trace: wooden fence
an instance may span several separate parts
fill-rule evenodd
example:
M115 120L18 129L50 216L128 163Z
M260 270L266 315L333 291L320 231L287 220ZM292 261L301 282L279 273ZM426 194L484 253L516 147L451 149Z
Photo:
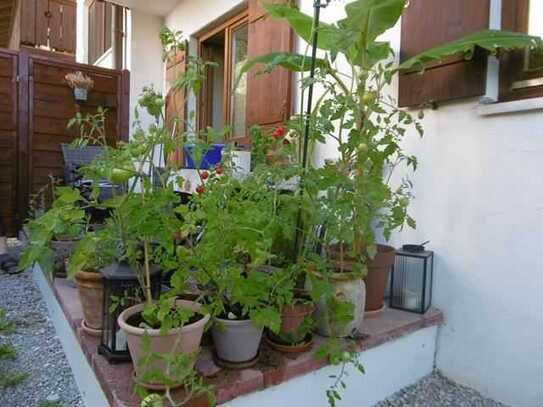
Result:
M100 105L108 110L106 128L111 142L128 139L129 127L129 72L105 69L87 65L78 64L57 58L33 55L25 51L15 52L0 49L0 209L10 235L14 235L27 217L29 201L32 196L50 181L50 176L62 178L64 166L60 144L72 141L77 135L77 129L67 129L67 123L77 112L93 114ZM75 102L72 91L65 81L65 75L76 71L82 71L94 80L94 86L87 101L81 104Z

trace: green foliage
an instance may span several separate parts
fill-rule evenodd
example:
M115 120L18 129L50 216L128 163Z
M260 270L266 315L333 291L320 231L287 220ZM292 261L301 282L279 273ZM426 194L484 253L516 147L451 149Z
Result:
M11 387L15 387L23 382L29 377L29 373L13 372L0 372L0 389L6 389Z
M4 309L0 308L0 334L5 335L12 334L15 330L15 324L7 319L6 312Z
M102 228L86 234L82 239L77 242L69 259L67 271L69 278L74 278L76 273L79 271L96 272L112 263L118 256L117 247L119 243L116 239L115 231L111 223Z
M83 147L89 145L107 145L107 138L105 128L107 114L108 110L101 107L98 107L95 114L90 113L84 114L77 112L75 117L69 120L67 127L69 129L76 127L79 129L79 137L71 144L75 147Z
M78 190L67 187L59 187L55 190L56 198L50 209L38 218L28 222L28 226L30 233L30 243L23 252L19 261L18 270L23 271L33 266L37 261L45 272L49 273L53 273L54 257L54 253L50 246L51 241L60 239L77 240L82 236L86 228L87 220L82 204L84 200L81 196Z
M441 60L446 57L461 53L465 55L466 59L471 59L474 53L477 48L482 49L495 56L498 52L515 50L522 48L539 48L543 46L541 38L528 35L521 33L493 30L486 30L472 34L462 38L436 47L428 50L403 62L399 67L400 70L408 70L416 68L423 69L426 63L436 60Z
M15 359L17 354L15 348L12 346L8 344L2 344L4 345L0 345L0 360L11 360Z
M273 171L267 166L259 166L247 177L240 179L233 176L233 170L229 162L224 162L225 174L220 176L214 175L207 181L204 192L194 198L192 206L178 208L185 221L183 228L185 235L192 235L203 230L198 243L185 247L179 247L177 251L179 262L183 267L182 273L186 274L193 270L198 270L194 277L204 289L204 302L212 315L226 317L230 312L240 319L250 318L259 326L265 326L277 332L280 326L280 309L288 296L292 297L293 283L293 274L285 269L269 270L269 266L277 258L273 253L274 242L293 235L293 227L287 207L292 204L290 196L281 194L276 184L294 171L294 167L286 167ZM174 275L172 283L179 279Z
M0 389L5 389L16 386L28 378L28 373L15 372L3 369L0 372ZM5 309L0 308L0 334L5 335L12 334L15 330L15 324L11 321L7 320ZM0 347L0 361L13 360L17 358L17 352L15 348L9 344L2 344Z

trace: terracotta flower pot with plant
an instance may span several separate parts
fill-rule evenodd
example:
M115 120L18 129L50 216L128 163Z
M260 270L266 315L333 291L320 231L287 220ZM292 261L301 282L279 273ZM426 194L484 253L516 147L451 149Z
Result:
M312 301L306 298L299 298L292 304L284 306L281 312L281 324L279 332L276 334L270 331L267 332L266 340L271 347L279 351L286 353L299 353L309 351L313 344L313 337L312 332L314 323L312 316L315 310L315 306Z
M396 251L394 247L383 245L377 245L377 253L374 258L368 261L368 272L364 280L366 285L367 294L366 299L366 305L365 309L367 317L383 309L384 305L384 299L387 285L389 281L389 276L394 264Z
M166 355L171 358L184 357L191 358L199 352L204 330L210 318L209 314L202 314L202 305L195 302L182 300L176 300L172 312L181 311L189 311L186 323L179 327L167 330L149 327L142 316L146 305L139 304L127 309L120 314L118 320L119 327L125 332L131 357L135 361L147 360L147 363L134 363L136 381L146 388L163 389L167 387L175 387L183 385L183 383L170 383L162 378L148 379L154 376L152 372L164 372L168 377L168 363L159 357L149 359L149 355ZM197 359L193 358L191 368Z
M103 306L103 288L102 275L98 272L79 271L75 275L75 279L82 308L84 317L82 324L82 329L91 336L101 336L102 330Z
M99 270L106 266L113 260L115 252L115 240L113 232L110 228L105 227L100 230L89 232L75 245L73 252L68 262L68 277L76 282L79 298L81 303L84 316L82 323L82 329L91 336L100 336L102 328L103 308L103 280L102 275Z
M32 220L27 224L29 232L30 243L22 253L19 264L19 269L25 269L38 263L44 272L51 276L66 278L66 263L72 253L77 242L85 232L86 218L85 212L79 205L83 200L79 191L69 187L57 187L54 192L55 198L50 209L40 216Z

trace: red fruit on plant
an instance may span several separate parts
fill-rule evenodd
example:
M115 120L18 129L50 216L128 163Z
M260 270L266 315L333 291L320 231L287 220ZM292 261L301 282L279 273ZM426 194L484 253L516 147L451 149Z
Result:
M273 137L277 140L283 138L286 132L284 128L285 127L280 126L279 128L278 126L272 134Z
M209 177L209 173L207 171L203 171L201 174L201 178L204 180L208 179Z
M199 185L196 189L196 192L200 195L204 193L205 191L205 187L203 185Z

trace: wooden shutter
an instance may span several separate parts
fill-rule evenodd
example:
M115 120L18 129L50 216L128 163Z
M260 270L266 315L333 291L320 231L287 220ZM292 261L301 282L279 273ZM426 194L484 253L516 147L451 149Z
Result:
M21 0L20 7L21 19L20 26L21 44L32 45L32 46L36 44L36 7L35 0Z
M36 40L34 45L39 46L48 46L48 40L50 21L51 15L49 9L49 0L36 0L36 28ZM23 32L25 29L23 26L22 28Z
M256 125L267 127L273 127L288 120L292 112L292 74L284 68L276 68L271 74L257 74L261 70L257 67L248 73L247 92L247 135L251 126ZM273 19L267 15L257 0L249 0L249 26L248 59L273 52L289 52L293 51L294 38L292 30L286 22ZM275 0L275 3L292 3L287 0ZM243 142L250 142L248 138Z
M112 29L111 31L112 19L112 5L101 0L94 0L89 7L89 16L88 33L89 63L93 64L104 54L111 45Z
M490 0L411 0L402 17L401 61L402 61L427 49L489 27ZM422 105L427 103L440 102L459 98L480 96L485 93L487 60L483 53L477 54L468 62L461 56L455 56L429 66L424 73L414 72L400 75L399 88L399 103L401 107Z
M166 67L166 78L170 88L166 97L166 124L170 132L174 132L174 126L176 131L176 136L180 135L185 129L184 122L186 118L186 97L184 89L175 89L172 87L176 79L181 75L185 73L187 64L187 51L179 51L176 55L169 58ZM181 149L169 155L168 160L172 166L180 168L183 164L183 151ZM177 125L175 125L176 119L179 119ZM188 42L185 49L188 50Z
M75 54L76 30L76 5L74 2L66 0L49 0L49 25L50 23L49 35L50 47L55 50Z

